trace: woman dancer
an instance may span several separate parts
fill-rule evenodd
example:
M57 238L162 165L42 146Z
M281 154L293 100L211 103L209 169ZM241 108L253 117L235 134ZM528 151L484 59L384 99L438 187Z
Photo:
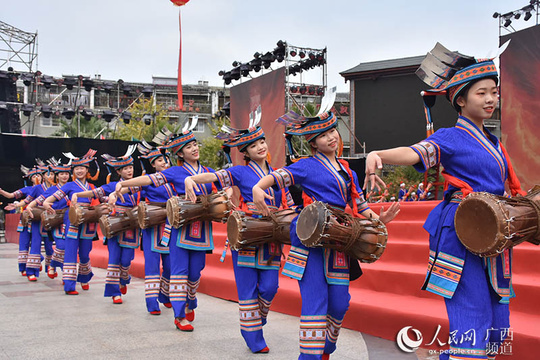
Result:
M112 297L113 304L123 304L122 296L127 293L127 285L130 283L131 277L129 273L131 262L134 258L135 250L140 244L140 232L138 228L128 230L106 239L109 256L105 284L104 297ZM110 194L114 192L117 183L133 178L133 158L131 156L136 149L136 145L130 145L125 155L117 158L107 154L103 154L102 157L107 160L104 164L108 167L109 173L107 180L107 184L94 189L76 193L72 195L72 205L77 204L79 198L88 198L103 199ZM138 204L140 195L134 195L128 194L121 200L116 201L115 211L119 214L122 215L129 211ZM111 169L115 171L121 179L117 182L110 182Z
M32 202L35 198L36 189L42 187L44 169L39 169L37 166L31 169L26 168L25 166L21 165L24 180L29 179L33 185L22 188L10 193L0 188L0 195L10 199L20 199L24 198L24 200L20 202L16 202L6 206L6 210L13 210L20 206L25 206ZM37 278L35 268L27 269L32 236L32 224L28 224L28 226L23 226L20 219L17 230L19 233L19 246L18 263L19 271L22 276L27 276L29 281L37 281ZM39 262L37 275L39 275L40 265L42 259L40 254L38 264ZM41 250L41 239L39 239L39 245Z
M97 231L97 223L85 223L78 225L70 224L69 217L65 217L65 253L63 269L63 274L64 290L67 295L78 295L76 288L76 282L80 282L83 290L89 290L89 282L93 276L89 255L92 248L92 243ZM94 185L87 182L87 179L97 180L99 173L99 166L94 176L90 176L89 171L90 162L95 161L96 150L90 149L84 156L79 158L70 153L63 154L71 160L71 164L74 180L65 184L52 195L45 199L43 206L51 215L56 211L51 207L55 202L65 199L69 202L70 197L77 192L95 189ZM82 206L90 206L90 200L84 198L79 205Z
M56 246L52 250L52 242L47 235L45 242L46 257L45 261L47 274L52 280L58 276L56 269L58 267L63 268L65 248L65 224L68 217L67 210L64 215L64 223L54 229L48 231ZM49 160L50 166L50 171L55 175L53 180L57 184L50 187L40 196L27 206L26 210L31 218L32 216L32 209L36 206L42 206L46 198L52 195L69 181L71 174L71 167L69 164L63 165L53 157ZM63 199L53 204L52 208L58 211L68 208L67 199Z
M506 180L513 195L523 193L502 143L483 126L483 120L491 118L498 101L498 73L492 60L479 60L446 50L441 52L439 43L431 52L432 61L423 61L420 73L441 75L441 77L423 76L423 80L435 89L424 92L424 96L445 95L459 114L455 127L440 129L423 141L408 147L401 147L371 152L366 159L366 175L374 181L384 184L375 173L383 164L414 165L418 171L425 172L428 168L440 164L444 166L443 175L449 185L444 194L444 199L429 215L424 226L430 235L430 252L428 270L423 289L442 296L445 300L452 337L462 341L450 343L450 351L441 354L439 359L494 359L498 347L508 333L509 323L509 301L514 295L511 279L512 249L507 249L496 257L482 258L468 251L458 239L454 225L454 219L457 208L463 197L472 192L484 191L498 195L504 195ZM428 121L430 117L429 108L426 108Z
M199 284L201 273L205 265L206 252L213 249L212 226L210 221L197 221L177 229L173 227L170 234L164 233L164 242L172 241L169 247L171 268L170 291L170 300L173 307L175 319L175 326L182 331L193 331L192 322L195 316L194 310L197 306L196 292ZM192 130L196 124L196 118L191 124L188 122L179 135L175 135L163 148L171 150L173 154L178 156L182 165L172 167L162 171L118 183L116 189L119 197L123 187L153 185L157 187L167 183L172 184L179 195L184 193L184 179L188 176L215 171L200 165L199 160L199 147ZM212 193L212 185L198 186L197 194L206 195Z
M356 173L350 170L347 161L337 159L341 145L341 138L337 130L337 118L333 113L326 111L315 117L309 118L300 117L293 113L286 117L289 125L293 125L286 135L304 135L311 146L313 157L302 159L291 165L274 171L262 178L253 188L253 200L258 209L266 216L269 212L265 200L271 198L264 191L275 185L281 189L295 184L302 185L305 195L313 201L321 201L332 207L342 210L349 204L355 216L361 215L368 218L378 218L386 224L393 219L399 210L399 204L393 204L387 212L381 211L380 217L368 207L358 183ZM302 299L302 307L300 325L300 359L327 359L336 348L336 343L342 322L349 305L349 257L342 252L320 248L306 248L300 241L296 233L297 217L290 226L291 249L282 274L298 280Z
M278 279L282 249L274 243L270 243L260 246L251 246L238 250L231 250L240 308L240 325L241 333L248 346L253 353L268 353L269 349L263 336L263 327L267 321L267 317L271 303L278 290ZM264 132L256 120L254 126L244 130L236 130L230 129L227 134L222 134L221 139L228 140L224 145L228 147L237 147L239 151L243 153L247 163L245 166L240 165L212 173L201 174L185 178L185 188L186 196L195 203L196 197L194 189L198 184L211 183L218 181L222 187L236 186L240 190L241 196L240 208L249 214L258 213L252 201L252 187L263 177L273 170L267 160L269 154ZM277 211L285 198L283 207L289 207L294 205L292 198L286 189L274 191L271 187L265 192L270 196L265 200L271 211Z

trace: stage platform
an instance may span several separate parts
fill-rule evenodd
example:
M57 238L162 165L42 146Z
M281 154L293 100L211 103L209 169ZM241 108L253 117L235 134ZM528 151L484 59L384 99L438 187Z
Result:
M387 247L381 259L372 264L362 264L363 276L350 284L351 304L343 323L343 327L394 341L399 330L407 326L417 329L423 334L423 347L440 350L439 347L426 346L434 338L439 324L441 328L437 338L442 341L448 338L448 325L443 298L420 289L424 280L428 259L428 236L421 226L428 214L439 202L430 202L402 203L401 213L388 227L389 237ZM535 299L540 298L540 283L538 279L540 272L540 247L525 242L514 249L513 282L517 297L511 300L511 323L513 339L504 350L513 355L497 357L504 359L537 359L537 353L540 349L540 335L536 327L540 322L540 310ZM207 264L202 276L199 292L228 300L237 301L237 297L230 252L223 263L219 261L222 253L226 235L225 224L214 224L215 251L207 257ZM280 275L280 286L271 310L295 316L300 316L301 301L297 281ZM96 240L91 256L92 266L107 268L107 248L100 242ZM11 242L17 242L16 227L16 215L8 215L6 221L6 238ZM137 277L144 277L144 261L142 252L138 250L130 272ZM372 204L372 208L378 213L380 209L380 204Z

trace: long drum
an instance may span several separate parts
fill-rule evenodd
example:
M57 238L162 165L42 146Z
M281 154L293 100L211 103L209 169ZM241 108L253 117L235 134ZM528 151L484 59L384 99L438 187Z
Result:
M62 225L63 223L64 216L67 210L67 208L66 208L59 210L55 210L55 214L49 214L48 212L44 211L41 215L41 220L43 228L47 231L53 230L54 229Z
M308 247L321 247L338 250L364 263L371 263L379 259L382 255L386 247L388 236L386 226L379 219L363 219L355 218L341 210L330 207L324 203L317 201L304 208L298 217L296 232L302 244Z
M233 211L227 221L227 233L230 246L232 250L239 250L245 247L261 245L272 242L280 244L291 244L290 235L290 224L297 214L294 210L286 209L277 211L270 216L258 217L255 218L239 211Z
M32 212L33 216L31 219L29 215L28 216L28 211L24 211L21 215L21 222L23 226L27 226L30 222L36 222L41 221L41 216L44 211L44 208L40 207L36 207L32 209Z
M107 204L101 204L94 206L90 206L82 205L79 203L74 206L70 206L68 215L71 224L77 226L84 223L89 223L98 222L101 216L109 213L109 209Z
M454 222L457 236L465 247L474 254L484 257L491 257L496 256L505 250L526 241L536 245L540 245L540 186L536 185L525 197L520 196L509 198L484 192L474 192L470 194L461 202L456 211Z
M138 212L138 207L134 207L130 209L119 210L117 206L117 212L113 215L105 215L99 218L99 223L100 227L103 234L106 238L111 238L116 235L120 233L128 230L135 229L139 227L137 212Z
M141 201L138 206L138 218L139 228L144 229L149 228L163 224L167 220L167 216L166 203L158 205L155 203L150 204Z
M220 192L207 195L203 195L197 196L196 204L188 200L185 200L178 196L171 197L167 202L166 207L169 224L175 228L197 221L210 221L225 222L227 219L232 208L232 204L225 192L221 191Z

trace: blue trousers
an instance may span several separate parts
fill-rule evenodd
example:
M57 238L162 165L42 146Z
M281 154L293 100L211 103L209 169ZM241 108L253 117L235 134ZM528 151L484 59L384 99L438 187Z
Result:
M65 242L64 235L63 233L61 237L56 235L56 231L52 231L52 235L54 239L55 245L54 251L52 257L50 266L53 268L57 268L58 267L63 268L64 259L65 253Z
M18 264L19 272L26 271L27 261L31 238L31 235L28 231L27 227L24 227L22 231L19 234L19 245Z
M169 254L152 251L152 231L157 231L153 229L143 229L143 239L142 237L145 262L145 289L146 307L149 312L160 310L158 302L165 303L169 303L170 271L170 256Z
M170 290L169 296L174 312L175 318L184 318L186 304L190 310L197 307L196 291L199 285L202 270L204 269L206 257L206 252L181 248L176 245L176 236L171 235L170 252L171 271Z
M27 276L36 275L34 276L39 277L40 268L43 257L41 254L41 250L42 238L40 231L41 225L41 221L31 221L31 240L30 247L27 260L26 268Z
M134 249L120 246L118 242L118 236L115 236L107 240L107 244L109 255L107 272L105 286L104 296L107 297L121 296L120 285L126 285L130 283L130 278L129 271L131 262L134 258Z
M80 237L73 239L69 237L66 237L65 242L65 254L63 270L64 291L74 291L76 286L76 282L87 283L92 279L93 275L90 263L90 253L92 249L92 239L80 239ZM79 260L79 267L77 270L77 260ZM78 234L80 236L81 229L79 227Z
M45 252L45 271L47 272L51 263L53 254L54 252L53 244L53 240L47 236L48 237L43 237L43 241Z
M278 269L267 270L248 267L238 266L238 251L232 251L233 265L238 295L239 301L240 325L241 333L247 345L253 353L261 350L267 346L263 336L263 331L262 326L266 324L267 315L272 301L278 290L278 281L279 273Z
M349 307L350 296L347 285L333 285L326 283L324 250L319 248L310 248L306 266L302 279L298 281L301 293L302 303L300 326L300 354L299 359L322 359L323 352L330 354L335 351L337 340L343 319Z
M496 351L508 334L509 324L509 305L499 303L499 297L493 289L483 264L483 259L467 251L464 267L458 286L452 298L445 300L449 322L450 342L450 353L444 353L440 355L440 360L455 359L487 359L486 348Z

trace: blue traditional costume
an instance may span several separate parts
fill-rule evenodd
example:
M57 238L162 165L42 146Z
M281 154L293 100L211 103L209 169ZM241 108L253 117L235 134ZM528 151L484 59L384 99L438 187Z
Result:
M139 247L140 243L140 230L137 228L124 231L107 239L106 240L109 255L104 294L105 297L116 297L126 293L126 286L130 283L131 277L129 273L131 262L134 258L135 254L135 249ZM121 156L117 158L107 154L103 154L102 157L107 160L105 164L109 170L108 180L110 179L111 169L118 171L127 166L132 166L134 162L132 155L136 148L136 145L130 145L125 155ZM116 214L123 215L137 205L140 197L140 194L124 194L124 200L117 199L115 206L115 210ZM106 184L92 190L94 198L103 199L111 193L115 192L117 182L109 182ZM118 299L115 303L121 303ZM114 216L114 213L108 216Z
M68 211L65 211L63 224L49 231L48 232L54 241L55 246L49 258L49 246L50 242L48 235L45 241L46 247L46 269L47 265L55 269L58 267L63 268L65 249L65 225L68 218ZM63 165L54 158L51 161L50 169L53 173L57 174L65 172L71 173L71 164ZM47 197L53 195L56 191L60 189L59 185L53 185L39 197L36 200L37 205L41 206ZM59 201L55 202L51 207L55 210L62 210L68 208L68 203L66 198L63 198Z
M70 223L69 216L65 218L65 253L63 269L63 273L64 291L68 294L76 294L76 281L86 285L93 276L89 255L92 248L92 243L97 231L97 223L84 223L77 226ZM55 192L52 196L58 201L65 199L70 203L71 197L73 194L94 189L94 185L84 180L75 179L74 181L67 183ZM84 166L89 168L91 162L95 160L95 150L91 149L83 157L79 158L74 156L70 153L64 153L65 156L71 159L71 165L72 169L79 166ZM90 199L83 198L77 203L81 206L90 206ZM77 269L78 261L79 259L79 265Z
M170 264L169 247L162 244L161 241L165 228L170 232L171 227L167 220L163 224L142 230L142 245L144 253L145 263L145 290L146 306L149 313L160 313L159 302L166 304L170 303L169 295L170 283ZM165 206L168 199L177 195L173 185L168 183L158 187L151 185L142 187L141 192L142 197L147 203L161 206ZM139 144L138 147L141 154L140 158L146 159L152 164L157 158L164 157L167 162L168 160L159 148L153 148ZM160 261L162 270L160 268Z
M23 275L30 276L32 275L39 276L39 270L42 258L40 253L41 247L41 237L35 241L39 241L39 248L37 266L37 273L33 265L29 271L27 271L28 263L33 264L36 259L36 256L29 256L32 236L32 228L34 227L37 234L39 234L39 226L34 226L32 222L23 227L21 220L19 220L17 231L19 234L19 249L18 260L19 272L23 273ZM47 185L41 184L31 186L26 186L13 192L15 200L24 198L23 202L26 206L35 199L36 195L39 196L44 191L43 187ZM31 179L33 175L40 174L42 177L45 170L42 168L36 167L29 169L21 165L21 170L25 179ZM35 248L33 253L36 253Z
M169 295L174 312L176 326L179 327L179 321L186 317L186 307L192 310L197 307L196 291L199 285L201 273L205 266L206 252L214 249L212 230L212 223L208 221L197 221L179 228L171 228L169 234L166 228L162 241L169 245L171 270ZM207 172L214 172L214 170L203 166L198 163L195 168L186 162L181 166L175 166L160 172L148 175L155 187L161 186L168 183L173 185L178 195L185 194L184 181L186 177ZM174 137L162 147L171 150L174 155L190 142L196 141L192 130L186 130ZM212 191L212 184L196 186L196 195L209 195Z
M506 179L513 193L522 193L505 150L497 137L490 133L485 127L479 128L469 119L460 115L454 128L441 128L423 141L411 146L422 161L414 166L418 171L425 172L428 168L441 164L444 168L443 175L449 184L444 194L444 199L429 215L424 225L430 236L430 251L428 269L423 289L444 297L450 325L450 351L440 355L440 359L481 359L494 358L495 354L485 351L489 347L495 350L504 339L509 328L509 299L515 296L511 279L512 249L508 249L496 257L482 258L468 251L458 239L454 225L454 219L457 208L464 196L471 192L487 192L499 195L504 195ZM491 60L462 59L460 54L447 52L462 64L460 69L454 60L453 68L445 65L447 82L435 77L436 82L423 80L436 89L424 92L424 98L445 93L452 104L459 111L456 101L466 88L477 80L488 79L498 80L496 67ZM426 115L431 123L429 107L426 105ZM432 105L434 101L424 100ZM420 72L427 71L422 66Z
M273 243L269 243L261 246L249 246L239 250L232 250L233 265L239 301L241 334L252 352L259 352L267 347L263 334L263 327L266 323L269 310L272 301L278 290L278 279L282 253L280 245ZM268 174L254 161L250 161L246 166L234 166L227 169L220 170L215 173L222 187L237 186L242 196L240 208L249 213L258 212L253 203L252 188L261 178ZM257 140L265 137L263 130L258 126L243 130L236 130L227 136L223 134L221 138L228 140L223 146L227 151L229 147L236 147L242 152L251 144ZM277 211L282 203L284 191L286 200L284 206L288 207L294 205L288 190L275 190L271 188L266 190L267 195L273 196L272 200L264 199L271 211ZM267 163L269 172L273 171L272 167Z
M336 343L344 316L349 307L350 295L348 290L349 282L350 257L341 252L322 248L308 248L301 243L296 233L297 217L290 226L291 248L282 274L298 280L302 299L302 307L300 323L300 359L321 359L323 354L330 354L335 351ZM370 209L361 192L356 173L350 170L346 161L339 160L340 168L336 169L324 154L317 152L312 157L301 159L295 163L272 172L277 187L282 189L296 184L301 185L306 196L313 201L321 201L343 211L348 203L358 214ZM337 126L337 118L332 112L325 112L315 118L305 118L305 121L286 131L287 135L304 135L308 141L314 140L317 136Z

